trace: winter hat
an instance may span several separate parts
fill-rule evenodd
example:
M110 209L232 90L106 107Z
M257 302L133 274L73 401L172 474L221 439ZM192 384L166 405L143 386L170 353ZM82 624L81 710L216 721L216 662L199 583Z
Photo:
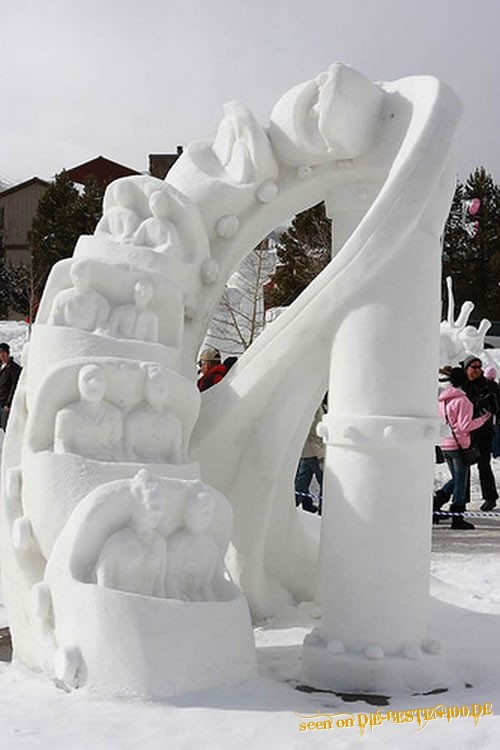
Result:
M470 355L464 360L463 365L463 369L466 370L471 364L475 362L479 362L482 366L482 361L479 357L472 355Z
M219 350L215 348L209 347L201 352L199 359L200 362L221 362L221 354Z
M484 371L484 375L487 379L491 380L495 380L497 376L497 372L495 368L496 367L491 366L487 366Z

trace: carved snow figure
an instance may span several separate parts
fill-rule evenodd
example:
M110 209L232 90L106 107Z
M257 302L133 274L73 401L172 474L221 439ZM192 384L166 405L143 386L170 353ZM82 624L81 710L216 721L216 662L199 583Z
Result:
M90 266L84 261L76 261L71 264L70 275L73 287L59 291L53 301L48 320L48 324L66 326L92 332L96 331L104 326L108 317L110 309L109 303L103 295L91 288Z
M148 462L178 464L183 463L182 444L182 427L179 419L168 406L169 392L167 375L158 367L150 367L145 382L145 391L146 403L138 406L126 417L124 430L125 438L125 451L128 460L138 462Z
M167 191L163 190L154 192L149 199L149 205L152 216L141 223L134 236L134 240L135 244L153 248L157 251L180 258L182 253L180 239L175 225L171 220L171 202Z
M165 595L166 556L166 543L164 537L156 530L166 509L166 499L159 484L150 478L146 470L141 470L132 481L131 492L136 500L129 525L115 533L105 541L97 562L95 573L97 583L101 586L143 595L161 597Z
M215 509L215 499L208 492L198 491L188 497L184 514L184 526L172 535L169 539L166 587L167 595L173 598L191 601L213 601L215 597L212 585L212 581L216 567L218 555L217 547L213 539L207 532L212 523Z
M72 453L102 461L120 460L123 423L121 411L104 399L106 392L106 381L102 369L96 365L85 365L80 370L78 376L79 401L68 405L57 413L55 421L54 453Z
M145 280L138 280L134 286L134 304L123 305L116 307L110 315L106 330L109 335L121 338L157 342L159 337L159 325L157 313L147 308L154 297L154 289L151 283Z
M126 241L131 240L132 236L139 226L141 221L141 217L137 210L137 204L139 193L137 186L134 182L126 179L121 179L113 183L113 203L104 214L104 215L98 223L95 232L98 234L102 233L110 235L118 241Z
M186 443L188 464L155 464L155 471L168 488L170 528L158 527L167 538L183 525L182 483L200 480L219 490L217 509L210 531L235 583L244 591L255 619L272 616L284 605L318 596L323 612L320 627L305 641L301 680L316 687L351 692L425 691L451 684L436 642L427 633L433 458L438 429L435 407L439 341L440 237L455 187L455 173L448 155L461 106L452 92L432 77L413 77L375 85L352 69L337 63L325 73L291 90L275 105L267 132L243 105L228 105L216 141L188 146L162 184L172 199L171 216L182 242L182 259L102 233L79 239L74 255L104 263L112 303L123 304L118 286L122 265L135 272L134 282L149 272L178 290L174 346L136 340L108 339L114 354L99 350L99 356L121 358L124 382L130 380L134 399L124 385L114 396L126 411L140 403L140 380L133 375L144 360L170 370ZM42 409L51 382L71 393L75 359L93 364L102 338L85 334L65 339L65 330L52 327L54 359L45 363L47 332L42 319L33 328L29 359L14 401L3 451L3 473L20 472L22 491L2 502L2 573L17 658L36 670L44 661L44 648L36 645L28 606L32 586L44 580L51 589L60 669L66 684L104 685L111 694L170 695L189 689L238 682L254 672L254 660L245 602L221 576L221 557L213 581L215 601L183 601L139 596L91 584L87 579L105 539L129 522L129 480L138 467L128 462L87 466L90 461L50 452L50 412ZM304 292L269 325L217 387L202 395L200 413L192 392L195 359L225 283L251 249L289 217L323 200L333 223L332 261ZM319 551L303 527L293 499L293 476L315 409L327 387L334 395L333 408L322 421L321 432L326 445L322 534ZM148 199L161 187L152 177L128 178L134 186L133 208L142 221L152 217ZM31 568L11 543L16 517L28 518L33 530ZM43 296L50 300L66 281L65 260L52 273ZM41 463L51 479L52 497L35 485L34 470ZM231 502L234 518L230 548L225 537L230 524L223 495ZM308 381L291 363L298 353L308 364ZM113 184L105 194L104 214L117 205ZM123 649L132 656L123 674ZM81 651L81 667L76 669L75 647ZM36 426L35 416L49 414Z

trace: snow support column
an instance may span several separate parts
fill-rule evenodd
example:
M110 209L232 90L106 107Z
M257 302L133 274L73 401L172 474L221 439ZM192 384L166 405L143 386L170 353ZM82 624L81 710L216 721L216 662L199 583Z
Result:
M305 638L302 682L321 689L360 693L391 693L403 690L422 691L443 686L443 664L438 643L427 634L431 540L430 521L433 480L433 447L438 436L435 410L440 301L440 238L417 226L405 237L393 240L398 247L382 276L372 280L359 299L354 295L344 312L332 346L329 389L329 411L319 429L326 443L319 596L323 607L322 625Z

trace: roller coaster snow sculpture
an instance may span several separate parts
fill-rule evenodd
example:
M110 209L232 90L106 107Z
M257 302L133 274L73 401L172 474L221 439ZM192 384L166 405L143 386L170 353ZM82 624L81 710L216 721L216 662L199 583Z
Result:
M163 182L147 176L119 179L106 190L102 219L93 236L80 237L72 257L53 267L40 307L11 416L3 454L2 570L15 656L31 669L43 669L67 687L85 686L97 692L155 697L243 680L256 670L247 601L255 619L270 616L286 603L320 597L322 622L305 640L302 680L320 688L365 692L430 689L447 683L438 643L427 634L433 446L436 440L435 387L439 344L440 236L455 184L448 153L460 108L454 93L432 77L414 77L376 85L349 67L337 63L316 78L292 88L277 103L265 130L242 103L228 103L214 141L189 145ZM256 244L280 223L324 199L334 227L333 260L304 293L265 330L221 384L198 397L193 363L225 281ZM300 450L317 405L328 387L331 407L320 428L326 447L323 522L319 553L300 523L293 499L293 477Z

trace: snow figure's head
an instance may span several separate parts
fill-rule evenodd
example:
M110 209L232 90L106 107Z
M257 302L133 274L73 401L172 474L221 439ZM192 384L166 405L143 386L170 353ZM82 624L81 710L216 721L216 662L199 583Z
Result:
M125 208L132 210L136 210L137 206L140 201L140 195L137 187L133 182L126 178L122 180L118 180L113 184L114 200L115 206Z
M134 299L136 304L139 309L143 309L147 308L152 299L154 293L154 289L152 285L149 281L143 279L136 282L134 286Z
M106 380L103 370L97 365L90 364L82 367L78 374L78 387L80 395L83 401L94 403L100 402L104 397L106 390Z
M164 220L169 218L170 212L170 199L166 191L156 191L149 197L149 206L153 217Z
M136 504L132 516L135 525L144 530L152 530L157 527L164 514L166 505L166 500L161 488L159 482L152 478L147 469L142 469L131 479L131 491L136 500Z
M72 263L70 269L70 277L74 287L81 292L85 292L90 288L91 284L90 265L85 261L77 261Z
M168 380L165 372L159 366L153 366L148 368L145 389L147 402L155 409L158 410L164 406L168 398L169 394Z
M213 520L215 509L215 496L205 489L196 488L187 500L185 510L185 527L194 534L198 534L207 532L211 525Z

